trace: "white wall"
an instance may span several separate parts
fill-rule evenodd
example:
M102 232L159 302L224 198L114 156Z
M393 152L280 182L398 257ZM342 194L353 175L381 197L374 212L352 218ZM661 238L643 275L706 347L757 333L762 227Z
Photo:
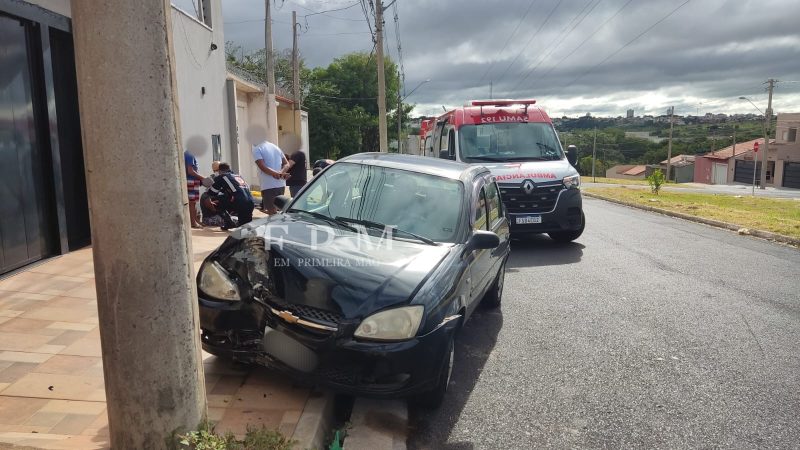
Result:
M202 136L205 141L205 149L196 153L200 174L209 175L212 158L212 135L217 134L221 135L222 153L222 160L231 160L229 131L226 125L227 111L225 92L226 71L224 47L223 22L220 0L212 0L211 5L211 17L212 29L177 8L172 8L172 29L175 58L181 131L181 136L184 145L192 136ZM217 50L211 50L212 43L217 46ZM206 94L201 94L204 87Z

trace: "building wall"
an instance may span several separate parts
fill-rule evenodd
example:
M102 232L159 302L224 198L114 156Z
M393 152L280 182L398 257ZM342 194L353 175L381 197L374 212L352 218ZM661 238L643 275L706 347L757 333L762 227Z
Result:
M719 160L712 159L701 156L697 156L695 159L694 170L694 182L708 184L712 184L712 171L713 163L719 161Z
M694 165L689 165L681 167L673 167L674 172L674 176L676 183L686 183L694 181Z
M176 67L181 136L184 145L195 136L202 137L204 144L201 149L193 150L197 158L201 175L208 175L213 158L212 149L212 135L220 135L222 153L220 159L230 161L229 131L225 124L227 114L225 83L227 74L225 62L222 10L220 0L209 1L212 27L208 27L189 14L173 6L172 11L172 30ZM211 50L212 43L217 46L216 50Z
M780 143L787 142L784 138L785 132L792 128L796 129L800 132L800 113L783 113L777 115L776 133L775 137L777 142ZM794 142L800 142L800 135L797 135Z

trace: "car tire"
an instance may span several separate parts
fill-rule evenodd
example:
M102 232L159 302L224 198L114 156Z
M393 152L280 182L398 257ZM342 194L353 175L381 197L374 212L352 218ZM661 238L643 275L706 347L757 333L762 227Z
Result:
M575 240L581 236L585 228L585 216L583 212L581 214L581 225L579 229L567 231L551 232L547 234L554 240L560 243L567 243L571 242Z
M451 378L454 360L454 338L455 332L449 339L437 378L436 384L432 390L424 392L416 396L412 399L413 403L424 409L436 409L442 404Z
M504 279L506 262L503 260L497 276L482 300L482 304L491 308L497 308L501 306L502 297L504 285Z

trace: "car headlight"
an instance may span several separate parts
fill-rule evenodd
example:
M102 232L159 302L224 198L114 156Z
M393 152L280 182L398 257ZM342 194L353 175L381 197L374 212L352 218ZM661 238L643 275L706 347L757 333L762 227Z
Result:
M382 311L372 315L363 320L355 332L354 337L373 340L388 341L404 340L409 339L415 336L419 327L425 309L422 305L415 305Z
M573 188L579 188L580 184L580 175L576 175L572 176L564 177L563 182L564 186L568 189Z
M201 269L199 285L200 290L208 295L218 299L230 301L240 301L241 299L237 284L231 279L227 271L216 261L208 261L203 264Z

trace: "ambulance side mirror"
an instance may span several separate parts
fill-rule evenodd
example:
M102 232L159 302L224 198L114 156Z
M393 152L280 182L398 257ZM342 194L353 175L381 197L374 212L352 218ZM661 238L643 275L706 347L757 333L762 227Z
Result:
M578 167L577 166L578 159L577 148L573 146L569 146L567 150L567 159L570 164L574 167Z

